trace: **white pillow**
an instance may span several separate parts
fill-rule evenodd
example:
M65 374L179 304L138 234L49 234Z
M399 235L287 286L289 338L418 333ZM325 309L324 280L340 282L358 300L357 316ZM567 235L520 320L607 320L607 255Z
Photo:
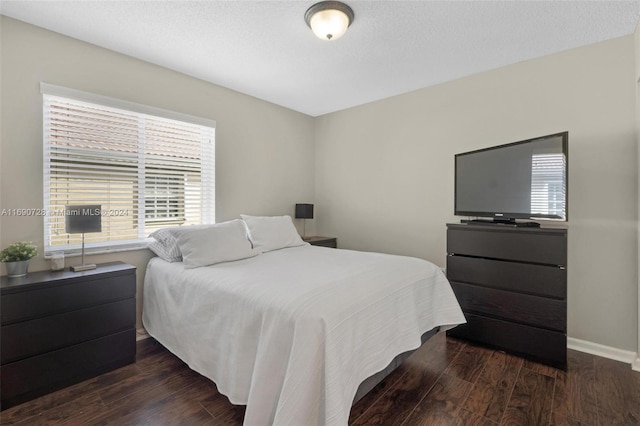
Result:
M260 254L260 250L252 248L251 244L247 237L245 225L240 219L230 221L208 226L202 229L187 229L180 233L177 241L181 252L185 268L189 269L248 258Z
M182 261L182 255L179 248L177 244L177 240L171 237L176 242L172 243L155 239L148 244L147 248L148 248L159 257L168 262L178 262Z
M200 229L204 229L215 225L209 224L203 225L196 225L180 226L165 228L155 231L148 236L155 239L147 247L162 259L168 262L182 262L182 254L178 245L178 237L185 231Z
M287 215L283 216L264 217L256 216L240 215L246 224L249 232L249 237L254 248L259 248L262 252L266 252L283 248L299 246L307 244L301 238L293 224L291 217Z

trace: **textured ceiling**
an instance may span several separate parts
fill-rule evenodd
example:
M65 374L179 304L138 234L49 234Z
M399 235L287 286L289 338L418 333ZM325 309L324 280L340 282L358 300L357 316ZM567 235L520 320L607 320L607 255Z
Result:
M317 40L302 18L313 1L18 1L3 0L0 4L2 14L156 64L314 116L339 110L514 63L633 33L640 16L640 1L346 1L355 12L355 21L343 37L332 42Z

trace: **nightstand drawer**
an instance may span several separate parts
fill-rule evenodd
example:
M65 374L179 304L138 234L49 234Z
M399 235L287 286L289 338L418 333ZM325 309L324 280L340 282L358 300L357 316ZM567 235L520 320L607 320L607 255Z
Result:
M332 248L337 248L337 246L336 239L332 239L330 240L320 241L312 243L312 245L317 246L327 247Z
M0 369L0 381L3 409L20 403L46 393L125 365L135 361L135 328L122 332L19 361L3 365Z
M466 314L467 323L447 331L447 335L461 338L511 352L559 368L566 369L567 340L563 333L551 331L472 314Z
M525 324L563 332L566 332L566 302L552 299L471 285L454 282L450 282L455 294L464 312L470 312Z
M135 299L125 300L55 315L1 327L1 340L2 344L1 359L2 364L8 363L36 355L101 337L135 327Z
M12 323L82 308L124 299L135 298L136 284L135 269L131 269L131 273L124 275L119 275L72 283L62 285L58 284L43 288L9 294L3 294L1 300L1 322L3 326Z
M566 231L561 229L510 230L472 227L466 227L462 226L456 227L449 227L447 234L447 253L454 254L535 263L553 265L566 265L566 254L567 250Z
M304 241L312 245L333 248L337 248L337 238L331 237L314 236L310 237L304 239Z
M566 270L556 266L527 264L463 256L447 256L447 276L448 280L491 287L512 291L562 299L566 299Z

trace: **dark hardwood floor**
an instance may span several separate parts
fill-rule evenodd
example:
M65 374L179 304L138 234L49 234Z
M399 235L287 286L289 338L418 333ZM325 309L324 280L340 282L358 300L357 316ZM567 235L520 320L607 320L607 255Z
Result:
M433 338L415 353L398 369L354 406L350 418L351 425L607 425L640 425L640 373L632 371L629 365L570 350L566 372L450 338L441 333ZM213 383L193 371L151 338L138 342L137 363L130 365L1 412L0 424L41 425L110 425L241 425L245 407L231 405Z

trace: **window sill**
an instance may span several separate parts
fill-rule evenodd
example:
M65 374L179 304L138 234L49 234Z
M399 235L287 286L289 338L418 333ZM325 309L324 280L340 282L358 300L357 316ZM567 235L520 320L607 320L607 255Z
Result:
M85 256L117 253L147 249L148 242L146 242L117 247L105 247L89 248L85 247ZM82 257L82 249L63 249L57 250L53 249L45 252L44 259L49 260L53 254L64 253L65 258Z

